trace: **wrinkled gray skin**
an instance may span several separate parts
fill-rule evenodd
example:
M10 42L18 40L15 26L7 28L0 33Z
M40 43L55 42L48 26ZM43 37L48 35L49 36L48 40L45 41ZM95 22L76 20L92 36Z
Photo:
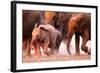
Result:
M36 41L38 42L38 45L39 47L42 46L44 53L49 56L52 54L55 54L55 52L58 53L60 44L62 40L62 36L61 32L60 32L57 30L51 25L40 25L40 26L33 29L32 38L31 43L33 43ZM46 50L49 48L50 48L50 51ZM38 31L35 31L36 28ZM35 33L34 34L34 32L35 32ZM35 44L33 44L33 45L34 45ZM40 49L41 48L39 48L39 49Z

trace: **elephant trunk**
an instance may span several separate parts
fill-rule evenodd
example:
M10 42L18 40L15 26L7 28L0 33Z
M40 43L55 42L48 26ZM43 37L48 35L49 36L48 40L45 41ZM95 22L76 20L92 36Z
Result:
M69 54L70 56L71 54L70 49L70 45L73 34L74 33L68 33L67 36L67 50Z

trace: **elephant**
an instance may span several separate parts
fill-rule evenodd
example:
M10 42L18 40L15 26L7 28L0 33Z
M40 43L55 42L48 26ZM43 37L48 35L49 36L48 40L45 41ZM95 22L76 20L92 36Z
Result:
M56 29L58 29L62 34L63 40L66 40L67 36L66 35L68 32L68 24L70 20L70 19L74 13L75 14L79 12L59 12L57 20L55 25Z
M39 27L35 27L32 32L32 38L31 43L34 47L34 42L36 44L35 47L36 52L40 55L41 55L40 46L42 46L43 50L43 51L47 56L54 55L56 53L58 53L60 44L62 40L62 36L61 32L60 32L57 30L51 25L47 25L49 24L45 25L39 25ZM50 48L50 51L48 51L48 48Z
M50 25L54 26L57 20L58 14L58 12L50 11L45 11L44 16L44 24L52 24Z
M71 17L72 13L73 12L59 12L57 21L55 25L60 32L62 32L64 28L68 23Z
M30 42L32 37L31 33L35 25L35 23L39 23L38 24L40 23L40 12L39 11L27 10L22 10L22 27L23 25L22 30L22 41L23 39L22 44L22 48L25 52L26 56L29 56L30 54L30 48L29 50L30 46Z
M67 25L71 17L71 14L72 16L73 12L59 12L49 11L45 11L44 14L44 24L51 24L53 26L62 33L65 33L63 31L67 30L66 29L66 23ZM67 33L67 32L66 31L66 33Z
M68 24L68 28L67 39L67 49L69 54L71 54L69 48L71 40L73 35L75 34L75 41L76 51L76 55L80 55L80 51L79 47L80 41L80 35L82 38L82 43L81 48L85 53L90 54L91 54L90 50L88 50L88 47L86 45L87 41L90 40L91 40L91 14L89 13L77 13L73 14L71 18L70 19L70 20Z

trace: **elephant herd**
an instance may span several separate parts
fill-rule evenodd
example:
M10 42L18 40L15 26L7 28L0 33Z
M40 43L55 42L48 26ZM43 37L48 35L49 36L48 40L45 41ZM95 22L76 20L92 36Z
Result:
M71 55L70 50L70 46L69 48L71 41L71 40L74 34L75 34L75 41L76 51L76 55L80 55L80 47L79 49L80 41L80 36L82 37L82 41L81 48L84 52L90 55L91 53L91 52L86 45L87 41L90 40L91 40L91 15L90 13L74 12L62 12L46 11L41 11L27 10L23 10L22 13L23 26L22 31L23 29L22 40L23 40L22 42L23 46L22 44L22 50L25 51L25 55L28 56L30 56L31 49L34 49L35 51L35 55L41 56L41 46L43 50L43 53L47 55L47 56L54 55L56 54L54 53L59 53L59 47L61 43L62 40L65 40L66 42L66 52L67 50L70 55Z

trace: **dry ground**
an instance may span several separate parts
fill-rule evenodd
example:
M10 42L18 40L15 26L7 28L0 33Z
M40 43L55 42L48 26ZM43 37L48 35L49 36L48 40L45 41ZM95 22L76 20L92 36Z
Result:
M50 57L46 56L42 56L38 57L39 56L35 57L37 56L24 57L23 56L23 61L24 63L28 63L41 62L46 62L50 61L48 62L53 61L64 61L77 60L87 60L91 59L91 56L89 55L82 55L78 56L72 55L74 56L48 56Z

